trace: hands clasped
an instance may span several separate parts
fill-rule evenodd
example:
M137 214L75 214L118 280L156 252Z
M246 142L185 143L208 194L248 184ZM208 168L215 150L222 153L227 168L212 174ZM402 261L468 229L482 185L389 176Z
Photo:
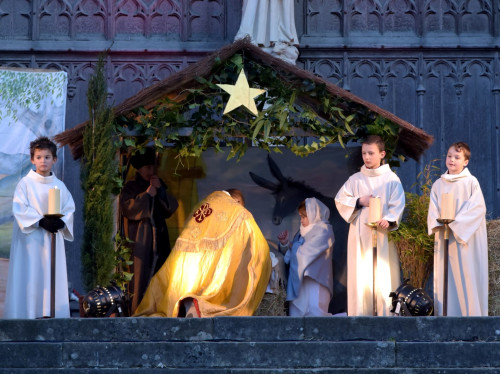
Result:
M156 175L152 175L150 179L150 185L146 191L149 195L153 197L156 196L157 192L157 191L161 186L160 178Z
M39 226L43 228L47 231L51 233L54 233L63 228L64 228L65 224L60 218L54 217L43 217L39 222Z

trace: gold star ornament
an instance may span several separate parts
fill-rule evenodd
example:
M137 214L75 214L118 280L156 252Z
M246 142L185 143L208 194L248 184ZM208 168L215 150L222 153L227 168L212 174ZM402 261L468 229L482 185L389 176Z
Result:
M255 115L259 114L254 101L254 98L267 91L260 89L250 88L245 74L242 68L239 75L235 85L223 84L216 84L225 91L231 95L228 101L223 114L225 114L243 105L252 113Z

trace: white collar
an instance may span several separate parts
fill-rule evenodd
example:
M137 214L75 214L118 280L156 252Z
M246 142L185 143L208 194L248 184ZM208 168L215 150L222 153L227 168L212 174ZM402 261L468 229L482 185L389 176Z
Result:
M465 178L471 176L471 174L467 167L466 167L458 174L449 174L448 170L446 173L445 173L441 175L441 178L446 181L450 182L454 182L460 179Z
M34 180L40 183L47 184L54 182L55 178L55 176L53 172L48 176L46 177L39 174L35 171L31 169L29 173L27 175L29 178Z
M368 169L364 164L361 168L361 173L369 177L374 177L382 175L388 172L392 172L388 164L385 164L375 169Z

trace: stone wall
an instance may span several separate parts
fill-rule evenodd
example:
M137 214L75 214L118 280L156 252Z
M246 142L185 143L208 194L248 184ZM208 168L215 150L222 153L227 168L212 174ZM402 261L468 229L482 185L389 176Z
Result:
M146 318L121 318L0 321L0 373L92 373L96 372L147 373L158 371L172 373L358 373L410 373L414 374L435 373L449 374L482 373L498 373L500 369L500 317L466 318L440 317L319 317L312 318L248 317L223 317L202 319Z

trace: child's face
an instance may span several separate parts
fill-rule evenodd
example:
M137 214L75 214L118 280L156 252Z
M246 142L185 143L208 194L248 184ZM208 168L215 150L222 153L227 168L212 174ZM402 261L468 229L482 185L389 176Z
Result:
M377 144L362 144L362 157L366 168L371 169L375 169L379 167L386 154L386 151L380 151Z
M35 149L33 157L31 159L32 164L34 165L37 173L43 176L50 176L51 170L57 159L56 157L53 157L52 152L48 149Z
M299 211L300 218L300 222L303 227L307 227L309 225L309 221L307 215L304 211Z
M449 174L458 174L462 172L464 168L468 165L469 160L465 160L465 156L463 151L457 151L454 147L450 147L447 154L446 161L446 166L448 170Z

